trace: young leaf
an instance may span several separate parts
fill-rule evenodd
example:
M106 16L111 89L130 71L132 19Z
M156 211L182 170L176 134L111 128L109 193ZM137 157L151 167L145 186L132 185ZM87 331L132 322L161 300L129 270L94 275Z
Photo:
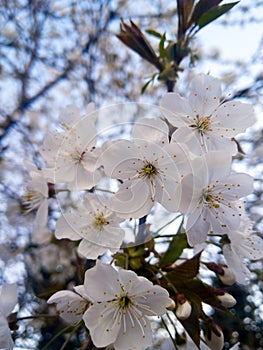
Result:
M240 2L238 1L236 1L236 2L224 4L221 6L216 7L211 9L201 16L197 23L199 27L199 30L207 25L227 12L231 9L237 4Z
M160 42L159 43L159 51L160 57L163 57L161 58L165 57L165 50L164 46L166 39L166 33L164 33L161 38Z
M162 34L160 34L160 33L156 31L151 29L144 30L147 32L147 33L160 39L162 38Z
M175 261L179 258L183 251L187 246L187 238L185 233L177 233L173 238L167 250L160 260L159 263L161 267L174 262Z

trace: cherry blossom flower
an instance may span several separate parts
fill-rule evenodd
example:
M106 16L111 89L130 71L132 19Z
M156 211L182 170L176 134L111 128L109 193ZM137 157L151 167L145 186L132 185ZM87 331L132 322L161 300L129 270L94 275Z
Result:
M89 113L81 118L74 125L72 120L68 121L63 124L66 131L49 135L46 138L41 149L41 153L47 164L53 168L54 183L59 183L64 182L68 183L69 189L91 189L101 178L99 171L95 166L97 158L96 153L96 139L95 114L94 105L92 104L89 109Z
M167 93L161 101L161 106L163 109L163 113L170 123L177 128L173 135L173 139L181 143L186 143L191 151L201 155L204 151L219 150L225 150L233 155L237 150L235 143L230 140L238 134L243 132L256 121L253 115L253 109L250 104L234 101L220 102L221 92L220 80L205 74L199 74L192 79L189 88L189 99L182 97L177 93Z
M253 232L252 227L252 223L249 219L245 219L241 220L240 226L232 231L228 232L225 244L223 246L223 253L228 265L234 273L236 278L237 282L241 284L246 284L249 279L251 274L244 261L244 259L256 260L263 259L263 240Z
M17 285L15 284L4 284L1 289L0 294L0 349L11 350L13 349L14 345L8 323L6 319L11 313L17 303Z
M74 288L77 293L70 291L65 290L59 291L54 294L48 299L47 303L51 304L54 303L56 304L56 308L61 318L62 318L67 322L72 324L80 322L84 313L89 306L90 302L89 298L85 294L85 290L84 292L83 286L78 286Z
M113 142L109 142L104 145L102 155L103 161L102 161L106 175L112 178L119 179L122 183L112 200L111 207L120 216L126 218L138 218L148 214L156 201L172 212L177 211L177 204L178 200L175 190L183 175L191 171L188 165L188 155L179 144L168 144L168 127L166 123L161 120L148 119L144 119L134 124L133 132L133 142L128 140L118 140Z
M187 215L186 230L189 244L192 246L205 242L208 232L212 232L216 234L222 234L227 233L239 226L240 221L242 214L242 205L239 199L253 192L253 178L247 174L239 173L230 173L232 156L226 153L215 151L196 158L192 163L192 174L186 175L181 182L181 190L183 194L179 207L181 212Z
M48 202L49 194L48 179L46 179L42 171L37 169L34 164L30 163L31 162L26 162L29 172L31 179L26 188L27 193L21 197L24 208L25 214L37 209L36 216L36 222L37 226L42 228L46 225L47 221L48 213Z
M83 315L83 319L87 328L88 328L95 346L102 347L112 344L116 350L124 350L128 349L139 350L143 350L152 344L152 335L150 323L147 316L159 316L164 314L171 303L168 293L164 288L153 284L144 277L139 277L132 271L125 270L121 269L117 272L111 265L106 265L97 260L96 266L85 273L84 287L86 294L93 298L93 303Z
M120 228L120 224L123 220L108 208L108 198L91 193L88 193L85 198L82 205L76 210L63 214L57 223L55 234L58 239L67 238L71 240L81 240L77 251L86 258L94 259L103 254L109 249L113 252L116 252L121 246L124 236L124 230Z

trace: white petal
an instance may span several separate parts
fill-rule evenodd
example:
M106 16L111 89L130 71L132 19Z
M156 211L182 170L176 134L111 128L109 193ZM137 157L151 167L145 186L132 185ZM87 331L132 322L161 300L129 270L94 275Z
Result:
M133 181L127 181L122 184L119 189L117 193L112 197L111 202L109 206L119 217L128 218L139 218L144 216L148 214L153 206L154 200L151 198L152 194L150 186L147 181L142 181L140 179Z
M104 254L108 249L107 247L96 244L85 239L82 239L78 247L78 253L84 257L90 259L96 259L100 256Z
M58 221L57 221L55 234L56 238L60 239L64 238L68 238L71 240L77 240L81 239L81 233L80 235L79 230L77 227L79 216L73 213L66 213L61 216Z
M186 126L192 124L193 124L193 119L195 116L187 100L176 93L167 93L163 98L161 101L160 106L161 106L161 110L163 114L173 126L180 127Z
M94 267L86 271L84 284L85 292L94 300L99 302L111 300L116 298L116 294L119 295L121 291L118 274L116 270L110 265L103 264L98 259ZM103 286L102 282L103 280Z
M53 303L57 303L56 308L60 315L66 322L71 323L79 322L82 318L82 316L87 306L87 301L85 300L77 294L71 291L68 291L64 290L55 293L48 299L47 303L51 304Z
M17 299L18 287L16 284L4 284L2 287L0 297L0 312L1 312L3 316L7 317L12 311L17 303Z
M249 270L242 261L240 257L231 249L231 245L226 243L223 247L223 253L229 267L234 271L236 278L237 282L246 285L251 275L251 273Z
M13 350L14 348L14 344L12 339L10 330L7 322L5 318L0 314L0 349L5 350Z
M124 170L128 160L138 159L138 154L136 157L137 152L133 143L127 140L117 140L117 141L105 143L102 147L101 156L101 163L103 164L106 175L113 178L121 178L121 173L118 172Z
M212 126L215 131L225 136L230 138L236 136L238 133L245 132L245 130L255 122L255 118L253 114L253 108L251 104L244 103L237 101L230 101L223 104L217 109L213 115L213 124Z
M208 75L203 74L199 74L193 78L191 82L189 87L190 91L189 102L193 111L198 115L202 117L209 116L215 110L219 103L219 99L221 95L221 84L219 80L215 78Z
M115 308L112 303L103 302L98 304L94 304L87 310L83 316L83 319L87 328L89 329L91 337L93 342L96 347L104 347L113 343L116 339L120 330L120 323L114 320L114 316Z
M136 317L133 317L133 323L130 318L126 313L126 333L124 327L124 323L122 323L118 336L115 342L114 341L114 346L115 350L144 350L152 344L152 333L150 323L147 318L142 318L138 320ZM139 324L140 321L141 327Z
M187 219L186 228L187 239L190 246L194 246L201 243L205 242L208 233L210 228L210 224L206 219L205 221L203 217L197 209L196 211L191 214Z
M168 135L169 133L168 126L165 122L160 119L144 118L135 123L133 129L133 137L136 143L136 139L143 140L157 144L161 145L169 143L168 142Z

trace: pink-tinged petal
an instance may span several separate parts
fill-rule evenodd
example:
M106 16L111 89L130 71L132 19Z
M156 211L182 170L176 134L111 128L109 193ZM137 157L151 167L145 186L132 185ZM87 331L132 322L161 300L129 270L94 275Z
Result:
M57 292L50 297L47 302L47 303L51 304L54 303L56 304L56 308L59 313L59 314L65 321L69 323L73 323L81 321L83 315L87 307L88 303L88 301L82 298L82 297L75 293L71 291L62 290L62 291Z
M196 211L190 215L187 219L186 228L187 239L190 246L194 246L198 244L204 243L207 237L208 231L209 233L210 226L209 222L203 218L199 211Z
M78 240L82 238L77 227L78 227L79 221L79 216L73 213L66 213L61 216L58 221L57 221L55 234L56 238L60 239L67 238L71 240Z
M148 214L153 206L154 200L152 197L152 192L150 186L147 181L140 181L139 179L134 181L127 181L122 184L119 189L117 193L112 197L111 202L109 206L119 217L126 218L139 218L144 216Z
M195 115L189 104L187 100L176 93L167 93L162 99L160 104L161 110L163 114L173 126L180 127L182 127L193 124Z
M133 321L126 313L125 320L125 327L123 322L122 322L120 331L116 340L114 343L115 350L131 349L134 350L144 350L149 347L152 343L152 332L149 320L146 318L139 318L133 317Z
M203 74L199 74L193 78L189 86L190 93L189 100L190 105L195 114L203 117L210 116L213 111L215 110L219 103L219 99L221 95L221 84L219 80L215 78L208 75Z
M149 119L144 118L135 123L133 129L133 137L136 143L136 139L141 140L146 140L147 142L151 142L156 144L163 145L168 143L168 137L169 131L168 126L163 120L159 119Z
M85 276L84 285L85 291L92 299L98 301L96 302L101 302L111 300L116 298L116 294L119 295L121 290L118 273L111 265L107 265L102 263L97 259L96 266L86 271Z
M9 326L5 318L0 314L0 349L5 350L12 350L14 349L14 345L9 327Z
M18 286L15 284L4 284L2 287L0 294L0 312L3 316L7 317L12 312L14 308L17 303Z
M229 101L219 106L213 115L212 127L214 131L218 133L230 138L235 136L239 133L245 132L248 127L252 126L255 121L254 113L252 105L244 103L237 101Z
M98 304L94 304L84 313L83 318L85 325L89 329L91 337L93 342L96 347L104 347L113 343L114 343L119 333L121 325L119 320L114 320L114 313L116 308L114 306L111 302L103 302Z

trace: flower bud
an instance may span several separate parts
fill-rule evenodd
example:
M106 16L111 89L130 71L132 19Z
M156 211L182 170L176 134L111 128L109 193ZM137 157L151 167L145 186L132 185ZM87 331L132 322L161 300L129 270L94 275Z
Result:
M206 343L210 349L215 350L222 350L224 346L224 336L222 331L219 326L215 325L214 326L214 330L208 330L210 331L206 333L205 336Z
M223 295L219 295L217 296L220 301L224 307L230 308L234 306L236 304L236 300L233 296L228 293L224 293Z
M172 311L173 310L174 310L176 306L174 300L170 298L170 304L167 308L166 306L167 309Z
M225 266L223 266L224 274L217 275L223 284L228 285L233 285L236 281L236 277L233 271L229 268Z
M192 309L191 303L187 300L183 294L179 294L177 297L177 304L176 311L175 313L178 319L183 320L187 319L190 316Z

